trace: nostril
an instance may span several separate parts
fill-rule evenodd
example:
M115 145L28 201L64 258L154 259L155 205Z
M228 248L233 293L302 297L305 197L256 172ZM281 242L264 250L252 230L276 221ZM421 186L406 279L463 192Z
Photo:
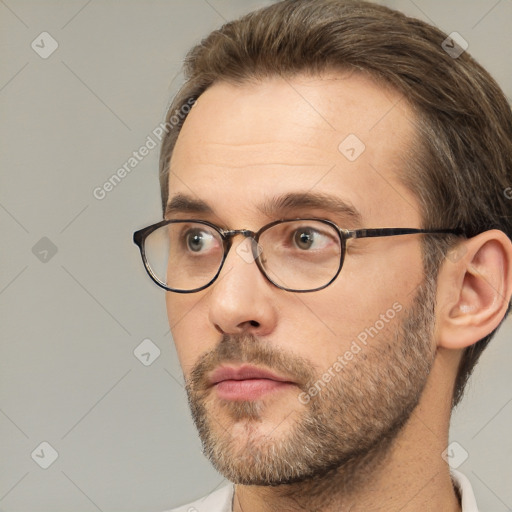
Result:
M256 321L252 320L251 319L250 324L253 327L259 327L260 325L260 323Z

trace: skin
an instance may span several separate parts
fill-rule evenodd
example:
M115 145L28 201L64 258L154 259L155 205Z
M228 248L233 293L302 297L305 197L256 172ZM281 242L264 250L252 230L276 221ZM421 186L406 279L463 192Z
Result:
M170 165L169 198L181 193L208 203L214 213L174 212L169 218L200 218L230 229L257 229L279 217L314 216L329 219L345 228L422 227L418 201L398 180L404 152L414 139L413 114L403 97L362 75L333 72L313 77L273 78L241 85L218 83L205 91L189 114L177 142ZM218 280L206 290L190 294L166 293L169 323L186 380L200 357L217 346L224 334L252 334L261 342L308 360L320 376L365 328L372 325L397 301L407 310L424 278L419 236L351 240L341 274L329 287L315 293L295 294L278 289L266 280L254 263L248 263L234 250L243 237L237 237ZM419 404L395 441L384 463L365 473L364 482L349 493L336 493L342 471L321 484L329 495L317 511L364 510L452 511L461 510L449 476L449 467L440 455L447 446L453 384L462 350L498 326L510 297L512 245L501 231L489 231L465 242L460 259L444 262L439 274L433 347L437 354ZM319 506L312 486L293 500L293 491L305 488L303 484L291 484L285 488L236 485L234 511L313 510ZM297 389L286 389L261 400L262 420L251 425L253 439L284 436L303 406L297 399ZM317 207L264 214L257 209L264 201L287 192L313 192L336 195L360 211L362 224L355 225L353 219ZM233 419L213 396L209 407L217 423L232 433L243 448L248 424ZM348 134L356 134L367 147L352 163L337 148ZM386 329L376 337L374 343L385 343Z

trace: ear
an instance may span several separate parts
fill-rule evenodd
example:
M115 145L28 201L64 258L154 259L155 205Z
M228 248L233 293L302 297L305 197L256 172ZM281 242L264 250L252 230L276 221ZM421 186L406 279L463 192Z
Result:
M500 323L507 311L512 292L512 241L500 230L489 230L469 239L460 242L454 249L449 252L439 271L437 283L436 334L437 346L450 349L460 349L470 346L492 332Z

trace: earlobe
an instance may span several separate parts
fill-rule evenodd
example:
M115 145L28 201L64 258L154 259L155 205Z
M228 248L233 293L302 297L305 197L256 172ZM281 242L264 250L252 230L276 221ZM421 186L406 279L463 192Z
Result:
M436 319L436 338L438 346L450 349L460 349L470 346L492 332L500 323L506 314L512 293L512 242L501 230L489 230L460 243L456 250L459 258L447 258L441 266L438 277Z

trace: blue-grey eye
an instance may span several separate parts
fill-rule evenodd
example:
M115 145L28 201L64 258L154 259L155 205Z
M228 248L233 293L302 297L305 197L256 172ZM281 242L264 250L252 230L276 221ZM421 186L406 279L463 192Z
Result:
M214 236L210 232L200 229L191 229L185 234L186 245L189 250L196 253L201 252L206 252L212 248L215 244L215 240Z
M296 230L293 236L293 240L296 247L303 250L308 250L313 249L317 250L324 249L329 243L329 237L314 229L310 228L301 228Z

